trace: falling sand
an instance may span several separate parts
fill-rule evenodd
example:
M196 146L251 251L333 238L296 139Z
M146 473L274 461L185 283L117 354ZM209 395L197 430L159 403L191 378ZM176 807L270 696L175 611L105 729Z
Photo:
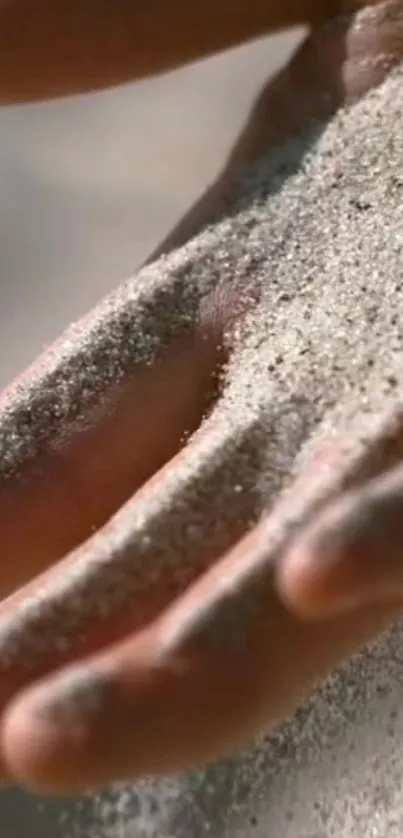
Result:
M56 450L75 429L89 427L114 388L136 365L149 364L173 340L189 332L210 293L235 284L246 298L258 291L259 301L239 334L225 373L221 395L179 466L117 514L106 531L90 540L85 552L49 594L46 589L0 625L0 660L4 672L22 657L31 668L80 641L84 624L129 609L134 595L170 576L173 591L187 585L212 549L218 554L227 548L236 522L241 531L258 519L280 493L285 499L266 532L275 559L287 545L290 535L329 495L401 461L401 448L396 423L403 380L401 310L403 303L403 80L400 70L358 104L337 114L327 126L314 125L299 139L268 155L244 174L226 212L183 248L155 262L117 292L87 320L73 328L29 376L6 395L0 409L0 469L3 482L22 480L41 453ZM277 733L261 738L253 751L199 775L179 779L175 794L166 795L164 783L148 787L154 802L146 807L148 817L123 813L119 825L95 827L95 835L221 838L250 835L259 838L313 838L373 836L399 838L403 828L403 741L401 633L398 625L329 679ZM318 442L331 438L340 444L337 466L319 468L307 489L288 500L291 484L304 470ZM228 642L228 633L240 634L250 616L250 610L232 614L225 626L208 626L209 642ZM100 818L110 804L99 805ZM113 545L114 563L106 559Z

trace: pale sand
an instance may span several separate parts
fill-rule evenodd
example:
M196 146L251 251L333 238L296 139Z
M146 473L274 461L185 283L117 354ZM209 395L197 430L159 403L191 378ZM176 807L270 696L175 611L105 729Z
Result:
M63 363L48 364L25 392L4 405L0 428L5 471L12 476L38 444L54 444L60 439L58 420L86 423L97 398L116 374L125 373L125 364L151 359L156 348L193 319L211 283L238 280L244 287L261 284L262 301L230 365L223 397L210 418L211 437L204 436L184 466L137 509L137 520L123 511L111 537L121 539L121 561L107 570L101 559L106 544L97 545L86 569L79 567L74 578L64 580L49 607L61 612L64 643L78 627L72 595L87 598L87 614L123 605L135 588L147 584L147 557L153 544L154 573L167 566L182 577L187 571L182 561L201 540L211 537L211 496L225 545L225 531L231 517L257 518L281 489L286 489L313 441L354 422L342 468L366 453L371 438L396 405L403 378L399 310L402 295L403 93L401 73L348 112L340 113L323 132L313 127L308 137L267 158L243 177L238 196L228 214L175 254L156 263L103 307L92 323L92 337L85 326L73 331L65 343ZM217 838L249 834L274 838L312 838L374 836L397 838L403 827L401 767L402 741L400 634L398 627L329 682L277 735L262 742L251 756L206 773L198 791L196 779L178 780L178 799L149 813L147 824L136 820L118 835L213 836ZM24 648L28 658L43 651L43 602L27 605L24 617L1 628L0 653L4 664ZM304 497L297 516L307 517L310 505L347 475L345 470L316 485L313 497ZM282 523L274 538L275 553L286 544L287 532ZM379 451L367 467L371 471L379 469ZM38 410L27 419L27 398ZM70 373L79 370L78 386L72 386ZM136 338L127 337L131 326L137 327ZM156 798L164 801L164 786Z
M246 343L230 369L223 407L228 438L248 427L258 439L258 466L253 438L229 457L225 469L232 469L232 481L243 493L254 492L255 504L263 509L277 490L286 484L305 439L338 430L353 419L352 456L396 402L403 379L400 309L403 291L403 90L401 73L349 112L338 115L302 159L300 145L291 146L281 158L287 165L279 171L276 159L263 160L244 181L241 199L228 218L215 225L185 249L187 256L204 250L218 275L237 275L250 267L255 282L262 282L263 300ZM262 838L313 838L373 836L397 838L403 830L403 736L401 644L403 636L397 627L333 678L279 734L261 742L251 756L203 776L199 792L180 794L177 803L156 814L153 827L143 834L167 835L258 836ZM219 490L214 497L222 515L221 508ZM259 485L261 503L253 490Z

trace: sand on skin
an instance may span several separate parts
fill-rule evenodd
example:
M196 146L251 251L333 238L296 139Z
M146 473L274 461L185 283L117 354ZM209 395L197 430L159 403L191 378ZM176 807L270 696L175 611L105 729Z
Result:
M267 459L261 470L259 501L262 509L286 482L296 456L304 457L304 446L353 422L358 434L349 443L358 445L364 428L374 428L397 403L403 379L400 309L403 304L403 99L402 76L399 72L349 111L339 113L323 131L316 125L311 136L289 145L286 154L272 154L252 168L242 180L238 207L183 249L186 255L205 250L219 275L243 270L251 259L254 280L262 282L263 301L253 319L251 331L229 371L224 403L218 409L229 415L228 435L233 434L235 412L242 427L245 415L276 418L266 425ZM399 838L403 827L403 784L401 770L403 743L401 627L397 625L335 674L274 736L263 736L253 751L199 776L178 781L177 799L164 806L164 785L161 806L143 834L154 835L240 836L310 838L373 836L377 838ZM250 471L243 452L238 462L232 461L233 481L246 492L256 485L256 467L251 457ZM135 819L126 834L136 834Z
M245 496L252 496L256 518L288 480L295 461L315 439L333 432L358 419L357 446L364 426L375 428L397 403L403 376L399 314L403 245L402 220L403 105L402 78L399 72L348 112L340 112L324 130L315 125L308 136L290 144L280 156L272 153L244 175L231 215L217 221L177 253L146 270L166 289L184 281L187 305L182 316L193 317L194 294L203 293L202 278L234 276L245 283L250 275L262 285L262 301L253 318L253 327L240 346L228 370L227 386L217 410L220 431L228 442L251 422L256 430L260 464L257 472L255 440L230 452L214 476L223 486L240 485ZM400 766L402 746L400 631L398 626L332 678L304 708L274 736L260 742L253 753L207 773L200 785L197 778L178 779L178 795L164 807L164 787L156 792L157 803L146 824L134 821L126 827L127 835L201 835L269 835L293 838L327 838L332 835L398 837L403 825ZM175 525L167 542L178 492L189 481L202 492L209 452L205 450L158 500L166 547L160 561L186 553ZM184 513L191 516L197 506L198 517L192 538L200 538L200 509L195 500ZM222 521L232 514L225 493L217 492L216 499L223 498ZM18 446L9 450L8 467L18 464ZM65 404L71 396L65 386L58 391ZM38 619L34 605L26 619ZM18 410L8 420L18 419Z

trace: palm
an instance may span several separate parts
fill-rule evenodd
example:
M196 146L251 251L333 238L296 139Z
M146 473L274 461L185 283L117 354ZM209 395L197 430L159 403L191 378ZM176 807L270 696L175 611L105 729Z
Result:
M291 231L279 210L273 185L284 178L273 170L259 201L264 203L267 230L252 247L250 237L256 223L256 188L243 184L239 200L245 206L236 237L226 217L187 246L146 269L64 339L3 401L1 420L3 452L0 523L3 549L9 559L1 580L3 597L19 589L3 604L0 637L3 706L24 686L64 665L92 655L91 662L67 672L59 687L60 699L52 711L57 737L35 734L39 748L25 749L30 723L16 704L6 729L5 744L10 763L22 776L51 788L99 783L111 778L179 767L208 758L244 739L263 723L283 713L318 676L391 617L393 607L370 609L351 618L324 623L321 632L291 615L276 593L275 566L298 528L306 527L328 498L399 461L399 432L387 460L377 457L377 443L383 439L383 399L375 406L374 446L362 461L354 444L340 452L338 434L363 395L352 384L346 397L345 372L335 364L342 349L337 332L322 364L323 348L300 324L309 311L309 333L323 335L324 310L314 302L324 294L324 274L313 265L309 287L297 258L305 238L315 238L314 213L320 192L311 187L309 213L297 214L308 181L283 189L287 219L299 216ZM219 186L222 198L231 190L232 208L236 207L234 169L288 132L293 101L303 103L301 122L330 113L339 103L342 59L328 65L329 77L320 86L311 83L326 51L315 35L263 96ZM323 450L289 468L305 437L317 427L313 437L326 443ZM267 520L259 521L292 476L298 479ZM329 420L338 437L328 453L326 429ZM275 129L267 116L284 100ZM331 48L345 43L344 31L331 35ZM363 81L351 72L352 97ZM85 726L76 738L75 707ZM342 325L347 312L340 301L337 316ZM199 226L203 216L196 210L192 223ZM115 732L119 720L126 742ZM382 357L390 373L392 357ZM300 68L309 69L301 82ZM330 197L325 212L333 212Z

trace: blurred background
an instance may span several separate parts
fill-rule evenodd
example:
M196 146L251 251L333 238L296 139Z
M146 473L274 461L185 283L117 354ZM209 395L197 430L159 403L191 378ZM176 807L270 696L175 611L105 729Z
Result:
M100 94L21 108L0 108L0 317L0 388L6 384L73 320L83 314L121 279L131 275L218 172L262 84L294 48L302 33L291 33L271 38L156 79Z
M0 319L0 387L4 386L74 319L81 316L121 279L131 275L218 172L261 86L289 55L301 37L300 32L267 39L230 53L147 82L88 97L36 106L0 109ZM117 827L107 832L99 825L89 828L94 815L94 801L62 802L40 802L19 792L1 792L0 797L0 838L74 838L79 835L127 837L123 818L117 816Z

